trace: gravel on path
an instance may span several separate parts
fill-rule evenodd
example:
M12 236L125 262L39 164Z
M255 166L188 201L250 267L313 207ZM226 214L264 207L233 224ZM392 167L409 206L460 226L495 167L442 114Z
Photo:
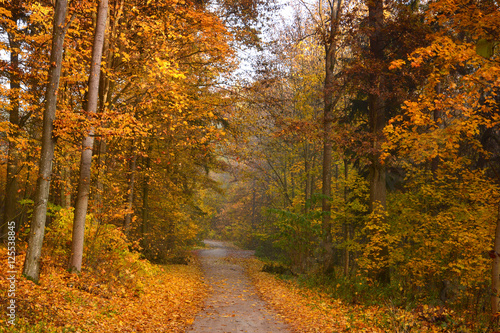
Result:
M224 259L232 257L241 257L245 258L253 255L253 251L240 250L229 244L221 241L205 240L205 244L211 248L197 251L201 261L206 281L213 289L211 294L205 303L204 309L197 315L193 324L187 331L193 333L235 333L239 332L258 333L286 333L290 332L286 325L275 317L266 307L266 303L260 299L242 267Z

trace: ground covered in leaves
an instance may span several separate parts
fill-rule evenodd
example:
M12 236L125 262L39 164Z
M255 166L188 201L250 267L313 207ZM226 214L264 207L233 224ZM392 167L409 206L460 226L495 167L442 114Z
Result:
M470 332L462 327L458 328L450 319L453 313L447 310L437 307L420 306L417 310L407 311L387 304L383 306L368 306L346 304L316 289L307 288L299 285L296 281L281 279L276 275L261 271L264 263L252 257L243 262L261 297L270 304L279 315L292 327L295 332L319 332L323 333L336 332L374 332L378 333L389 332Z
M199 265L194 261L187 265L158 266L143 262L140 274L132 269L125 269L122 273L127 275L127 280L122 276L104 271L99 275L84 272L79 276L68 273L60 263L51 262L49 257L43 264L39 286L21 276L21 270L25 255L21 254L17 256L16 313L16 327L7 326L5 308L0 318L0 331L13 332L183 332L188 325L192 324L195 315L200 309L207 292ZM1 304L7 304L7 292L9 283L6 279L7 253L5 248L0 248L1 272L0 276Z

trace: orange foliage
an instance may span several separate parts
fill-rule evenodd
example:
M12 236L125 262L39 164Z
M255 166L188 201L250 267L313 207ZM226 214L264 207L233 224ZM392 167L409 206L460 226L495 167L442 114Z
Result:
M207 292L198 265L150 266L151 274L136 282L135 288L125 288L119 281L109 284L96 283L96 276L84 271L80 276L69 273L51 257L44 257L40 282L39 286L21 276L21 265L18 264L16 294L16 329L7 329L7 332L43 331L48 332L78 331L101 332L183 332L186 326L191 324ZM0 284L2 304L6 304L8 285L6 265L2 265ZM7 263L7 251L3 246L0 250L0 262ZM24 253L17 255L18 263L23 263ZM0 326L5 327L6 316L1 316Z
M359 316L363 311L363 315L368 321L376 315L378 309L372 308L348 307L339 300L333 299L329 296L309 289L300 288L296 282L280 280L269 274L261 271L263 263L255 259L250 259L247 263L247 270L251 276L261 297L267 301L297 332L340 332L354 329L359 332L384 332L371 325L372 327L349 315L357 313Z
M453 327L450 331L443 327L443 322L455 314L451 311L438 307L422 305L412 312L398 308L391 304L380 306L366 306L355 304L346 304L326 293L315 289L302 287L297 282L282 280L266 272L262 272L263 262L253 258L246 260L246 267L261 297L268 302L279 315L293 328L294 332L320 332L324 333L335 332L445 332L453 332Z

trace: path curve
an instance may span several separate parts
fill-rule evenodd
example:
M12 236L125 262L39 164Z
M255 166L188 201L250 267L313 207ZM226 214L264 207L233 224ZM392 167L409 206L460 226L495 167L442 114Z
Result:
M255 289L244 273L244 269L240 265L234 264L224 258L233 257L250 257L254 251L239 250L224 242L218 241L204 240L205 244L211 248L198 251L206 281L213 289L211 296L206 300L204 308L196 317L194 323L187 331L193 333L235 333L239 332L258 333L290 333L285 324L276 319L266 307L265 302L258 297Z

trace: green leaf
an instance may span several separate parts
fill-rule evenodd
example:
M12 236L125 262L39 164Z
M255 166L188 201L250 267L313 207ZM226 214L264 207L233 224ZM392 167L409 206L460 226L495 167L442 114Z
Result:
M485 58L489 58L493 56L494 50L494 43L493 41L489 41L485 39L479 39L476 44L476 53L481 56Z

